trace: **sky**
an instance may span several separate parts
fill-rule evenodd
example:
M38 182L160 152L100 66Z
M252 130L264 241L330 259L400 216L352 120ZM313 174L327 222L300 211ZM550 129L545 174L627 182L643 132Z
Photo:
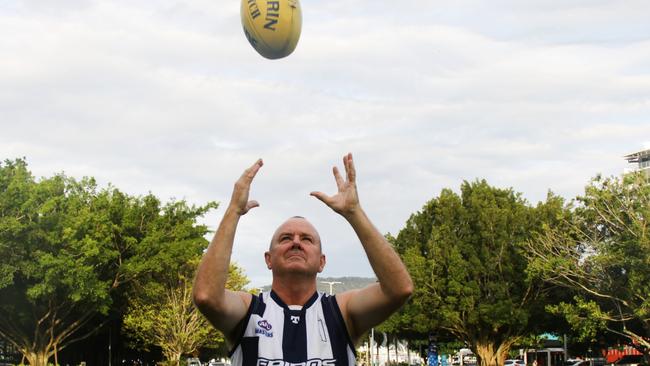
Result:
M485 179L492 185L516 190L532 203L543 200L549 190L570 199L580 194L595 174L618 175L629 166L622 156L650 147L650 5L647 0L460 0L449 2L430 0L301 0L303 23L301 38L293 55L273 61L260 57L247 42L240 23L240 3L233 0L0 0L0 160L25 157L33 174L40 177L62 172L73 177L94 176L103 187L110 183L133 196L152 193L164 200L183 199L198 205L215 200L222 205L201 219L214 231L227 205L234 182L258 157L266 162L251 187L251 197L261 204L240 220L232 257L243 268L253 287L268 285L272 279L262 259L274 229L289 216L304 215L319 229L328 263L322 276L374 276L356 236L348 223L308 193L316 190L334 194L336 186L330 169L349 151L354 155L361 204L380 232L397 234L408 218L444 188L458 189L464 180Z

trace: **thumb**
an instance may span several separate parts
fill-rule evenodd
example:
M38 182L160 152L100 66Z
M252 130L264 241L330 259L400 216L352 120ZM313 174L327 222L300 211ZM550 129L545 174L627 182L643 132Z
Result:
M327 205L329 205L330 197L327 195L323 193L318 191L313 191L315 192L311 192L310 195L315 197Z
M244 212L241 214L245 214L251 209L257 207L259 207L259 203L257 201L253 200L247 202Z

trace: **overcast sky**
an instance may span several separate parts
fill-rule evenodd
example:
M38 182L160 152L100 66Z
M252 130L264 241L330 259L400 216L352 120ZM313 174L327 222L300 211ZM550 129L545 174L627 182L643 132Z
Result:
M48 176L61 171L74 177L93 176L104 186L110 183L133 195L151 192L165 200L173 197L201 205L213 199L223 204L204 219L213 230L221 217L234 183L244 169L261 156L265 163L252 187L251 197L262 205L241 219L233 256L256 286L270 284L270 275L263 262L263 253L276 226L291 215L307 216L320 230L328 260L323 276L373 276L356 236L346 222L308 194L314 189L333 194L335 186L330 169L349 151L354 153L362 204L381 232L397 234L411 214L446 187L457 190L462 181L485 177L490 184L519 190L532 204L543 199L549 189L569 199L580 193L594 174L619 175L627 165L621 156L650 146L650 1L644 0L467 0L447 1L423 0L302 0L303 30L296 51L287 58L271 61L260 57L247 42L240 25L239 2L232 0L0 0L0 159L26 158L35 176Z

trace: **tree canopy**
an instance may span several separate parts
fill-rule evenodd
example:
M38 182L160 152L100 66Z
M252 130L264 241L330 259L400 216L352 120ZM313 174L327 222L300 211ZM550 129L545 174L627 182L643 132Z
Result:
M575 211L562 230L548 226L531 244L529 252L532 261L531 272L549 282L570 289L577 294L572 301L568 301L549 307L550 310L563 315L584 339L593 339L599 331L605 330L626 338L644 352L650 362L650 184L643 174L637 173L618 178L605 178L598 176L586 187L584 195L577 198Z
M131 298L124 320L124 326L134 348L147 349L152 346L160 347L167 363L178 366L182 355L189 355L198 352L199 348L211 348L215 349L223 345L224 341L223 335L207 321L194 305L192 299L192 285L200 256L189 261L177 272L165 274L160 278L143 284L140 292ZM248 280L237 265L231 263L226 288L237 291L245 290Z
M4 259L0 264L0 336L20 350L32 365L46 365L50 357L70 344L89 335L81 331L87 322L108 312L120 291L129 291L137 279L157 273L177 271L182 265L201 253L206 244L205 236L207 228L196 223L196 219L217 206L214 201L198 207L189 205L184 201L173 201L163 205L152 193L141 197L130 196L113 187L99 188L93 178L77 180L62 174L36 180L23 159L0 163L0 256Z
M421 333L447 334L466 343L477 355L482 365L502 365L511 346L524 336L534 332L539 324L531 320L542 315L551 292L527 277L528 260L524 254L526 244L535 232L541 231L543 225L556 225L567 213L562 199L549 193L547 200L535 207L528 204L520 195L512 190L492 187L484 181L463 182L459 195L447 188L426 204L421 211L411 216L406 225L392 241L408 268L415 282L415 293L405 308L391 321L399 328Z

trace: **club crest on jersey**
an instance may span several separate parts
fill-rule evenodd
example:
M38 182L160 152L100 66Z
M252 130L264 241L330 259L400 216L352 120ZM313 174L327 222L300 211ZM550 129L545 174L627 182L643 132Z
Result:
M293 316L292 314L291 318L291 322L294 324L298 324L300 320L300 317L298 316Z
M268 321L263 319L257 322L257 326L255 330L256 335L257 334L261 334L267 337L273 337L272 326Z

